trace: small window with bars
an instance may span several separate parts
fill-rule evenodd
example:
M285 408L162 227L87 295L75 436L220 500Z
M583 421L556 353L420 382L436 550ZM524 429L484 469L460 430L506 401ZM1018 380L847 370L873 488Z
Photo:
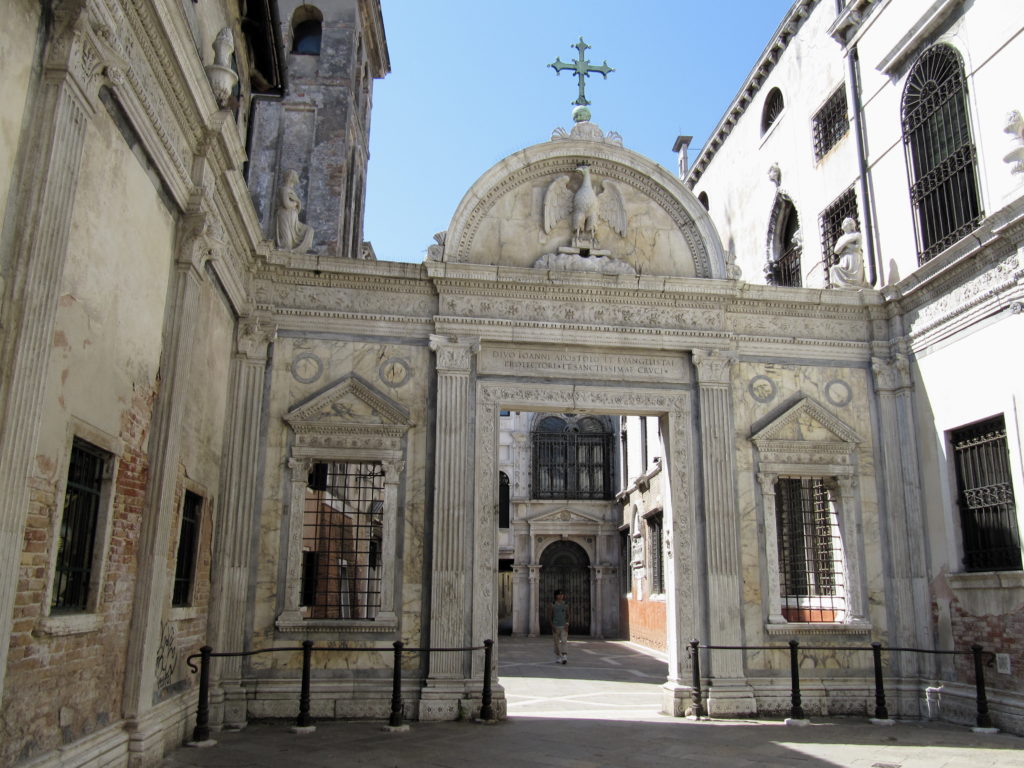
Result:
M647 518L648 550L648 565L650 580L650 594L664 594L665 588L663 528L663 513L658 512Z
M308 617L315 619L375 619L380 607L383 564L381 554L383 526L384 475L382 466L376 462L322 462L313 465L307 483L303 523L301 604L306 608Z
M79 612L89 610L95 589L94 582L98 568L96 543L100 522L101 504L108 467L112 459L111 454L79 438L74 438L69 464L65 497L57 544L57 557L51 603L51 613Z
M829 267L836 261L833 251L838 238L843 234L842 225L843 220L848 217L853 219L860 228L856 195L852 186L834 200L819 216L825 283L829 285Z
M174 582L172 596L172 605L178 607L191 605L199 536L203 498L197 494L186 490L184 496L177 552Z
M629 527L627 526L619 531L620 563L621 563L620 572L620 593L624 596L630 593L632 588L632 569L631 565L632 543Z
M843 548L837 516L823 480L819 478L780 478L776 484L776 508L782 614L787 621L802 622L835 622L844 620L846 615L846 590Z
M1010 473L1005 418L1000 415L952 431L950 437L954 456L964 556L964 567L969 571L1021 570L1022 561L1015 500Z
M822 159L847 133L849 129L849 118L847 112L847 103L845 87L840 87L828 99L814 116L812 120L813 147L816 161Z

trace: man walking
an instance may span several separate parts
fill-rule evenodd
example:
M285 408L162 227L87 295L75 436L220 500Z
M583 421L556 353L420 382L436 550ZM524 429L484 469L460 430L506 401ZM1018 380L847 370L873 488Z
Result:
M548 605L547 615L548 621L551 626L556 660L563 665L567 663L567 650L568 632L571 619L569 606L565 599L565 594L563 590L556 590L554 594L554 602Z

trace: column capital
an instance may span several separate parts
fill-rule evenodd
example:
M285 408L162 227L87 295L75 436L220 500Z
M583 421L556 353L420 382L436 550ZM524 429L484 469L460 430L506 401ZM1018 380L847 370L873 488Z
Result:
M471 367L473 356L479 352L480 345L478 339L462 339L442 335L432 334L430 338L430 347L436 354L436 366L438 371L444 371L468 373Z
M912 388L912 379L910 371L910 361L908 355L901 353L897 353L888 358L872 357L871 363L875 381L875 390L880 393L893 393L903 390L908 390Z
M236 347L239 354L252 361L266 360L267 346L276 339L277 326L269 314L262 312L255 312L239 319L236 332Z
M399 483L402 473L404 473L406 466L406 461L388 461L386 460L381 463L384 471L384 480L385 484L395 484Z
M697 372L698 381L699 385L728 385L730 381L731 366L739 359L735 351L728 350L693 349L690 354Z
M775 490L775 483L779 477L773 473L757 472L757 478L758 482L761 487L762 494L765 496L774 496Z
M73 84L82 105L91 112L96 109L99 87L104 76L115 88L124 84L131 66L118 50L118 43L112 28L98 17L97 10L86 0L63 0L53 5L54 33L45 57L45 77L52 82L64 79Z

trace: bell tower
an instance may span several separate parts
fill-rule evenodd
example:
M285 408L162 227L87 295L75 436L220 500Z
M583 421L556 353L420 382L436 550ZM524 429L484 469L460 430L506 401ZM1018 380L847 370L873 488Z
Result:
M342 258L363 258L362 231L373 80L391 71L379 0L317 0L314 4L297 0L281 0L277 3L284 74L280 93L255 94L249 146L248 182L264 233L281 249ZM282 238L277 217L284 198L298 211L298 231L304 235L306 226L312 229L312 241L308 237Z

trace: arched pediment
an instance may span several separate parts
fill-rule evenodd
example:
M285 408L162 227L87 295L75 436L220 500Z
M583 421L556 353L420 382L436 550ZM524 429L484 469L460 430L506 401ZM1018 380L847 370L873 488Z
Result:
M726 261L721 242L706 210L680 181L656 163L613 142L564 138L523 149L493 166L467 192L453 216L438 260L459 263L475 263L495 266L687 277L726 278ZM580 190L588 184L596 200L594 207L582 205ZM595 213L579 229L584 208Z

